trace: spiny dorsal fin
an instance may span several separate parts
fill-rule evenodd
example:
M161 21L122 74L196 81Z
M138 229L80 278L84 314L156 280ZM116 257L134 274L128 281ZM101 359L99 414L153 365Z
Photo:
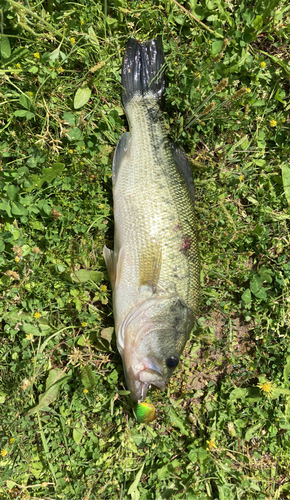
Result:
M179 171L185 180L186 183L193 202L194 205L195 199L194 182L190 166L185 154L182 149L178 147L175 143L171 143L170 145L171 147L171 151L176 165Z

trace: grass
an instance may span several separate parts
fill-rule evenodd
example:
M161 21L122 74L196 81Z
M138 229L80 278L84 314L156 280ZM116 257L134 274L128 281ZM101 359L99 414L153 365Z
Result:
M211 0L198 2L105 0L70 2L51 0L45 2L1 0L1 77L0 264L1 323L0 390L0 499L146 500L177 499L263 500L289 498L290 430L290 349L289 338L290 298L289 230L290 226L289 53L289 6L287 1L263 0L255 2ZM131 35L143 40L163 35L166 61L167 88L165 96L164 113L168 134L186 150L195 176L196 204L202 265L200 315L180 365L166 392L151 391L151 399L159 411L157 420L148 426L136 423L135 412L125 387L121 362L114 338L111 293L102 253L103 244L113 248L113 228L111 168L114 149L127 124L121 101L120 71L125 44Z

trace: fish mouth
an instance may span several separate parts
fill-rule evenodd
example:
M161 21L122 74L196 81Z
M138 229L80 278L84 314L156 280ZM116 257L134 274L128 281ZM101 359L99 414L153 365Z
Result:
M146 368L138 372L137 377L132 371L126 374L127 385L130 391L130 395L133 402L142 402L146 397L148 389L153 385L164 391L165 389L165 382L163 374L158 370L153 369L149 368Z

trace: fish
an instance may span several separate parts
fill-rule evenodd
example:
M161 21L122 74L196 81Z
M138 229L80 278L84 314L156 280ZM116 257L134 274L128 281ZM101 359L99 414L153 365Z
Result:
M200 267L194 203L194 183L189 163L183 151L174 143L170 142L165 129L161 107L165 84L164 68L165 63L162 39L160 36L142 43L130 37L125 50L122 71L123 102L130 129L120 137L114 155L112 169L114 216L114 250L104 247L103 253L113 293L113 307L117 347L122 359L126 385L133 403L143 402L151 385L164 390L179 362L197 315L200 280Z

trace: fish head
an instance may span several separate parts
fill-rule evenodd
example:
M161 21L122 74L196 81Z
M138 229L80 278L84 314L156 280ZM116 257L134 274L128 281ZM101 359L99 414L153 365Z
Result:
M143 401L146 396L148 388L152 385L164 390L179 361L193 324L193 314L176 296L166 298L154 298L144 302L128 316L124 330L124 350L120 349L126 381L133 402Z

